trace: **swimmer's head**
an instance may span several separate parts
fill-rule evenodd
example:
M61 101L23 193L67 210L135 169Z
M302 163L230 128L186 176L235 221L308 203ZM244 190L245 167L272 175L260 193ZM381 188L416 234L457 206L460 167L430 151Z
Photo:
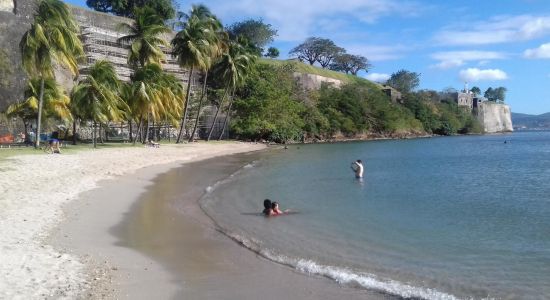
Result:
M275 202L272 202L271 206L272 204L271 208L274 209L278 207L278 202L274 201Z
M360 159L355 162L359 163L362 163L362 161Z
M272 208L272 204L271 200L267 199L265 199L264 202L264 208L268 209Z

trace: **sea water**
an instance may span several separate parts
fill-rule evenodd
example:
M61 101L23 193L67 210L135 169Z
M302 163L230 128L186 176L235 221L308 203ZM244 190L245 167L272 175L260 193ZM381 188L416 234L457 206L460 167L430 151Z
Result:
M324 276L343 284L362 289L372 289L403 297L434 299L537 299L550 298L550 132L521 132L505 135L469 136L306 145L292 145L286 150L269 151L228 178L209 188L201 203L204 210L225 233L260 255L308 274ZM278 201L282 209L291 209L295 214L267 218L260 215L265 197ZM356 180L350 166L355 159L362 159L366 168L363 180Z

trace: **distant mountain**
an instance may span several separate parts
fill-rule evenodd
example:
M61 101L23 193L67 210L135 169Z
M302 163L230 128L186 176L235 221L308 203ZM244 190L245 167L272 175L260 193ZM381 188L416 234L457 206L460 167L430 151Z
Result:
M550 129L550 112L538 115L533 115L518 113L512 113L512 122L515 129L536 130L543 130Z

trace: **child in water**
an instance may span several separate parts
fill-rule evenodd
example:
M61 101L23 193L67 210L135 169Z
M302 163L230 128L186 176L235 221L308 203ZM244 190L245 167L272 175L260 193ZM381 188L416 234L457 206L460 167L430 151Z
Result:
M265 199L264 202L264 209L262 213L266 216L272 216L281 215L289 212L289 210L282 211L279 207L279 206L278 202L269 200L270 199Z

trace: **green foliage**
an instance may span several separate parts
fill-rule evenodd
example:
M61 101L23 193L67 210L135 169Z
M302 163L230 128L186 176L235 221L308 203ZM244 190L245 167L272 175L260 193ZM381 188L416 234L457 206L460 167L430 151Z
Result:
M292 49L289 53L290 56L295 56L301 61L307 61L311 65L317 62L324 68L328 67L332 62L334 58L344 53L345 53L345 49L337 46L332 40L323 38L315 37L310 37L305 41L301 44Z
M23 36L19 44L22 55L23 68L31 76L47 77L54 78L54 68L55 62L66 67L74 74L78 74L78 62L84 56L83 47L79 38L79 28L68 8L64 3L58 0L41 0L38 4L37 11L30 29Z
M258 140L263 139L279 142L285 142L289 140L297 140L301 138L304 123L301 116L305 108L294 96L295 82L291 74L283 69L264 64L256 64L245 81L244 85L238 90L234 106L235 112L232 124L233 133L239 138Z
M404 98L405 107L413 113L416 119L421 122L424 130L429 133L433 133L443 135L453 135L458 133L462 134L475 133L482 133L482 127L472 113L467 109L460 107L453 101L434 102L426 91L408 94Z
M135 10L138 8L148 7L154 10L164 21L175 17L175 11L174 6L171 0L86 0L87 6L97 11L115 14L115 15L133 18L135 17Z
M273 47L269 47L266 54L265 53L265 57L268 57L273 59L279 57L280 53L280 52L277 48Z
M344 72L347 74L351 73L352 75L356 75L361 70L368 71L372 65L368 62L367 58L359 55L346 54L342 54L335 57L334 62L330 65L330 69L332 70Z
M481 93L481 89L479 87L475 86L470 89L470 90L473 94L474 92L474 95L480 95Z
M149 63L153 63L160 64L165 57L160 47L169 45L160 35L170 32L170 29L164 25L162 18L158 15L156 11L151 8L146 6L146 7L135 9L135 18L132 24L122 23L118 24L118 29L128 34L118 39L121 42L130 44L128 59L128 64L135 68L144 66Z
M336 79L340 80L345 83L353 83L357 82L365 84L370 86L374 88L378 86L377 84L371 82L364 78L335 71L321 68L316 66L311 65L294 60L286 60L264 59L260 59L259 61L264 64L268 64L272 65L276 67L281 67L285 68L289 71L294 72L298 72L306 74L312 74L319 75L324 77Z
M71 101L61 86L56 83L54 79L49 78L44 81L43 106L43 114L47 117L51 117L63 121L68 122L72 120L72 118L69 106ZM25 121L29 121L36 118L38 113L38 108L41 80L39 79L31 79L28 82L24 92L25 100L11 105L7 108L6 112L9 117L19 117Z
M389 85L403 93L409 93L418 87L420 80L420 74L412 72L405 70L400 70L397 72L393 73L387 83Z
M257 20L251 19L235 23L226 28L230 38L235 39L239 36L246 38L259 52L259 53L263 52L263 48L267 45L273 42L275 36L277 36L277 30L273 29L271 24L264 23L261 19Z
M501 87L495 88L490 87L485 91L484 96L486 98L490 101L504 101L505 99L507 89L505 87Z

